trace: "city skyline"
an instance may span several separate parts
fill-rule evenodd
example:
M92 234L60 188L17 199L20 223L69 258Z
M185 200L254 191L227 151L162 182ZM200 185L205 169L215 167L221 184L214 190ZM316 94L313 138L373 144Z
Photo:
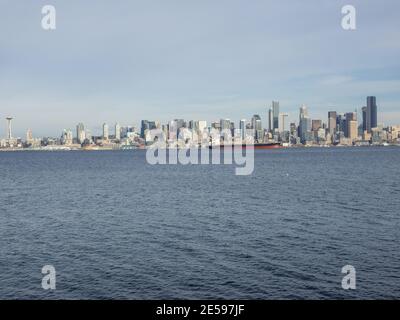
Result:
M190 5L175 1L159 3L156 11L150 4L122 1L116 6L104 1L79 3L54 0L53 4L57 10L57 30L45 32L40 25L40 3L36 1L25 3L14 1L8 3L8 10L0 12L1 35L0 112L2 117L11 114L19 121L14 134L22 136L26 132L19 132L17 127L30 128L40 136L54 135L58 128L66 128L79 119L95 130L101 129L101 124L106 120L112 123L128 118L137 123L144 118L158 119L163 122L175 117L202 119L209 121L227 116L238 121L247 113L264 114L265 102L277 99L289 115L289 122L297 118L297 109L303 102L312 109L316 117L321 118L332 109L345 111L363 108L359 103L367 92L379 96L382 109L379 121L389 125L400 123L399 103L400 99L399 24L396 14L400 9L398 1L366 2L356 0L352 3L357 9L357 30L344 31L341 24L343 2L311 1L306 3L254 1L251 5L243 1L206 1ZM7 11L18 12L17 21ZM118 15L118 21L108 22Z
M110 133L110 128L107 122L103 122L101 132L94 132L81 121L76 126L76 135L69 129L63 128L61 136L35 137L30 127L26 132L26 139L12 136L11 123L14 117L6 116L7 132L6 139L0 139L0 148L5 149L24 148L37 149L50 146L58 146L62 148L86 149L90 148L110 150L136 148L142 148L153 145L160 138L170 147L204 146L202 142L224 144L226 139L230 136L235 137L237 143L249 142L258 145L275 146L279 145L284 147L305 145L330 146L343 145L347 146L399 144L400 140L400 125L390 126L385 126L377 121L380 112L375 96L367 96L365 105L362 109L360 116L358 110L342 112L332 110L328 112L326 121L311 116L308 107L303 104L299 109L298 122L286 123L287 113L280 109L279 101L273 100L270 107L266 108L264 116L254 113L251 118L241 119L238 123L226 117L208 122L204 120L176 118L163 123L156 119L144 119L140 121L140 126L130 125L121 125L118 121L114 125L114 134ZM205 134L210 137L204 140L196 138ZM261 120L265 117L266 123ZM217 141L215 134L219 137Z
M76 123L72 124L68 127L60 128L58 131L66 130L77 131L79 126L86 128L82 130L90 130L93 136L102 136L107 130L107 135L112 133L114 129L110 130L110 126L129 127L137 128L142 135L141 129L144 121L155 121L161 124L166 124L175 119L183 119L188 123L191 121L205 121L208 128L213 123L222 120L230 120L235 124L235 128L240 128L240 125L243 120L250 124L254 115L260 116L261 126L260 128L264 129L284 131L288 131L290 123L295 123L300 126L299 112L296 114L288 114L285 110L281 110L279 100L273 100L270 104L265 106L263 112L249 112L246 117L243 116L237 120L227 116L219 118L208 118L213 120L197 119L191 118L187 119L180 117L172 117L165 121L158 119L145 118L146 120L140 119L133 121L116 121L112 122L108 121L103 121L93 127L86 124L87 122L83 120L76 120ZM400 120L398 123L388 124L379 121L378 114L382 114L382 108L377 112L376 96L367 96L366 107L356 108L355 107L359 124L364 123L364 112L369 104L370 98L373 98L375 109L375 116L376 120L373 127L380 125L385 126L396 125L400 125ZM298 108L301 116L301 109L305 107L307 110L307 116L311 119L321 121L329 127L330 113L335 112L335 117L340 114L344 115L350 112L348 110L341 111L335 110L333 106L322 118L314 115L319 113L312 112L311 116L308 115L308 112L311 108L306 104L301 104ZM11 120L19 120L14 117L7 116L3 118L8 122L4 124L4 134L0 134L0 139L4 138L9 140ZM15 131L13 122L13 138L20 138L25 137L28 129L32 133L32 126L25 128L18 128L18 123ZM54 134L46 135L35 134L36 137L60 137L56 131ZM79 133L75 133L74 137L79 137ZM15 134L20 131L24 132L21 134ZM284 118L284 124L281 123ZM0 124L0 129L3 127Z

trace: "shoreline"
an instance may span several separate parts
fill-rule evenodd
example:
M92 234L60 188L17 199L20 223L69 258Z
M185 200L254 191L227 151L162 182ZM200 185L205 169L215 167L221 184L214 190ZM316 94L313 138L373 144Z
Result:
M0 148L0 152L63 152L86 152L121 151L132 151L141 150L143 151L148 149L148 147L140 148L134 147L136 148L91 148L87 149L83 148L59 148L50 148L46 149L42 148ZM299 145L287 146L273 149L254 149L257 150L271 150L294 149L308 149L325 148L329 149L336 148L367 148L386 147L400 147L400 144L388 144L386 145L380 144L378 145L356 145L352 146L346 145L307 145L297 146ZM168 149L182 149L180 148L165 148Z

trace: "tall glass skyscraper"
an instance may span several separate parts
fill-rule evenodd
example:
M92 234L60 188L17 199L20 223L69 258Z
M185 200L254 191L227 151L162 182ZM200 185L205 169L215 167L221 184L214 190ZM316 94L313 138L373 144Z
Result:
M376 97L374 96L368 96L367 99L366 119L366 130L370 133L372 128L376 128L377 126L377 112Z
M367 130L367 107L364 106L362 109L362 128L363 132Z
M272 105L273 121L273 131L278 130L279 128L279 102L277 101L272 101Z
M307 141L311 135L311 118L308 117L308 112L307 108L304 104L300 109L299 122L299 136L301 140L303 143Z

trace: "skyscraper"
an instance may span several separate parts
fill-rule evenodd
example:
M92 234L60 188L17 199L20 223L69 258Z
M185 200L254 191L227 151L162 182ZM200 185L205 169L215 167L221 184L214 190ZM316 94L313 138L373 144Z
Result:
M269 107L268 114L268 130L271 132L273 132L273 111L272 106L270 109Z
M85 137L86 137L85 132L85 128L83 123L79 123L77 126L77 142L81 144L84 143Z
M108 124L104 123L103 126L103 138L104 140L108 140L109 138L109 129Z
M121 138L121 128L118 122L117 124L116 122L115 127L115 138L116 140L120 140Z
M86 142L91 143L92 141L92 136L91 131L90 129L86 129L85 136L85 143L88 143Z
M140 135L143 139L145 136L146 129L147 131L149 128L148 120L141 120L141 131Z
M285 119L290 115L287 113L280 113L279 127L279 131L280 133L284 133L286 128L285 127Z
M33 139L33 137L32 130L30 129L28 129L26 135L26 141L27 143L31 143Z
M311 138L311 120L308 116L308 111L306 106L302 105L300 109L299 122L299 129L298 127L299 132L299 136L302 142L303 143L304 143Z
M321 127L322 129L322 120L318 120L314 119L312 121L312 131L316 131L315 132L319 130Z
M231 127L231 120L229 119L220 119L220 129L223 130L230 129Z
M341 132L345 133L346 129L346 119L344 114L337 114L336 122L336 126L337 132Z
M349 138L354 139L357 137L357 113L355 112L348 112L350 113L346 113L345 118L346 118L346 122L345 137ZM354 124L355 126L355 133L354 130Z
M198 122L198 130L200 133L204 133L203 132L207 127L207 122L204 120L200 120L196 122Z
M349 120L348 123L348 138L352 139L350 140L352 141L356 140L358 136L358 124L357 120Z
M240 121L239 127L240 129L240 133L241 139L244 139L245 138L246 130L246 121L247 120L243 119L241 120Z
M374 96L368 96L367 99L366 119L366 129L370 134L372 128L376 128L377 126L377 112L376 97Z
M168 122L168 139L173 140L177 140L179 136L179 133L180 129L185 127L186 125L184 120L182 119L176 119ZM151 130L156 128L157 127L157 123L154 121L148 121L147 124L147 129Z
M363 132L367 130L367 108L365 105L362 109L362 130Z
M279 102L277 101L272 101L272 105L273 121L273 130L271 131L279 130Z
M329 112L328 113L328 129L330 134L332 135L336 132L337 126L337 115L336 111L331 111Z
M253 115L251 123L252 123L252 128L254 133L254 137L257 139L261 140L263 138L262 127L261 118L258 114L254 114L256 115Z

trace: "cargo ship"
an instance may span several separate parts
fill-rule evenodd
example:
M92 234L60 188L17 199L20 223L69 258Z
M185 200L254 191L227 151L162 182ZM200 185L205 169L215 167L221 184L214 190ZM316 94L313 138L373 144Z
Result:
M257 143L255 144L242 144L241 147L245 149L247 148L260 149L275 149L284 148L281 143ZM223 145L213 145L209 147L210 149L215 148L224 148L227 146L222 144ZM235 148L233 147L238 147L238 145L235 145L233 143L230 147Z

